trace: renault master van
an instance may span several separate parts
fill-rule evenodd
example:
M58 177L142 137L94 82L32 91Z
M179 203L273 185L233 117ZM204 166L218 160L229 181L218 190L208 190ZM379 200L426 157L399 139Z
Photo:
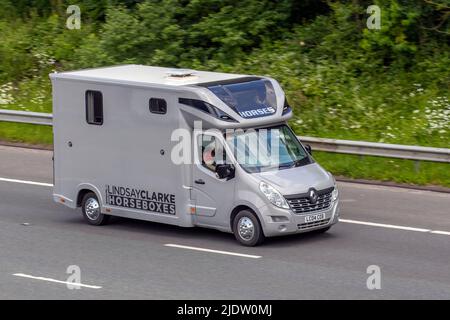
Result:
M267 237L309 232L325 232L338 221L339 211L338 190L333 176L316 163L311 154L311 150L297 139L287 122L292 116L292 111L280 86L274 79L267 77L133 65L118 66L50 74L53 88L54 144L54 201L75 209L80 207L86 221L93 225L105 225L111 215L170 224L185 227L205 227L232 233L241 244L248 246L258 245Z

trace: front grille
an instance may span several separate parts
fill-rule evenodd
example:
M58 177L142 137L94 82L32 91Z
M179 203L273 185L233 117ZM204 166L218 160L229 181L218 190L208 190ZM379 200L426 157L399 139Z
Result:
M324 220L300 224L297 225L300 230L319 226L326 225L330 220L331 219L326 219Z
M318 196L316 203L311 203L308 193L301 194L295 195L289 195L285 197L294 213L299 214L303 214L323 210L330 208L331 204L332 192L335 188L333 187L326 189L317 191Z

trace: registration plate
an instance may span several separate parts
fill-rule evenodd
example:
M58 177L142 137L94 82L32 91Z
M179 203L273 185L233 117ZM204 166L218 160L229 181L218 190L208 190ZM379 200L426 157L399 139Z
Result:
M315 222L320 221L325 219L325 214L323 213L319 214L314 214L305 216L305 223Z

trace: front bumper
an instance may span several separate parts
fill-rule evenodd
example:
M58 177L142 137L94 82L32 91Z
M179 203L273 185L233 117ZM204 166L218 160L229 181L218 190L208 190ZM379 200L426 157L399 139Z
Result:
M337 200L327 209L319 211L311 212L307 214L296 214L289 210L278 208L272 205L266 205L260 208L259 210L262 217L261 222L264 234L267 237L280 236L290 234L303 233L328 227L336 224L339 220L339 200ZM318 214L323 212L325 215L325 220L315 223L307 223L305 220L305 216L312 214ZM280 220L282 221L275 221Z

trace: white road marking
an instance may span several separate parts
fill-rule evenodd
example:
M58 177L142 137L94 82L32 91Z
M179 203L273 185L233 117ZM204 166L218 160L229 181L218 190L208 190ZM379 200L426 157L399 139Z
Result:
M191 250L207 252L220 254L237 256L256 259L262 258L262 256L245 254L238 253L225 251L215 250L203 248L189 246L173 244L166 244L163 246L178 248Z
M370 226L388 228L404 230L410 231L423 232L429 232L432 230L428 229L427 229L411 227L395 225L378 223L368 222L353 220L343 219L339 219L340 222L355 224L367 225Z
M434 230L432 231L431 232L431 233L436 234L445 235L449 235L450 237L450 232L446 231Z
M37 280L45 281L50 282L58 283L63 284L88 288L95 289L99 289L103 288L101 286L89 285L80 283L76 283L72 282L62 281L54 279L42 277L37 277L25 274L20 273L16 273L12 275L14 276L26 278Z
M408 231L412 231L425 233L429 233L443 235L450 235L450 232L448 231L435 230L420 228L395 225L378 223L361 221L355 220L343 219L339 219L340 222L348 223L353 224L357 224L370 226L387 228L404 230Z
M49 187L53 187L53 184L39 182L23 180L14 179L4 178L0 177L0 181L16 183L33 185Z
M341 199L338 201L342 203L343 202L356 202L356 200L354 199Z

